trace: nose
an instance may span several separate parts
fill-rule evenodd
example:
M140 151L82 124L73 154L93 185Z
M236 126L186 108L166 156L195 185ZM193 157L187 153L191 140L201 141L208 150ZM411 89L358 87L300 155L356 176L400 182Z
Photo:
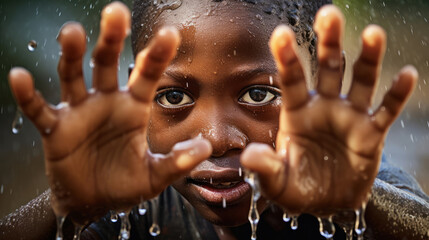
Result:
M227 109L219 107L212 107L208 113L207 108L199 119L195 126L197 126L194 133L192 137L201 136L210 141L213 150L212 155L214 157L220 157L224 155L231 150L238 150L241 152L246 147L249 142L249 138L247 136L239 127L235 122L240 118L238 118L229 112ZM230 117L234 116L234 118Z

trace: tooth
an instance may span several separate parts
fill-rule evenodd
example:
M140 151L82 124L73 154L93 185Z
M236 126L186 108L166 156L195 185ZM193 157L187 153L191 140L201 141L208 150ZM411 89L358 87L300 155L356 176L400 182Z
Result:
M232 185L231 184L231 182L222 182L221 185L226 186Z

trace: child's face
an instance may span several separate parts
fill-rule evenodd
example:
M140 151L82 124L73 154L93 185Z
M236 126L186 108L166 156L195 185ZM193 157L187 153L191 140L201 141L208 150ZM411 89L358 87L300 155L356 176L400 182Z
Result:
M154 27L154 31L164 25L172 25L179 29L182 37L182 42L176 57L159 82L158 95L154 103L148 134L150 149L157 153L168 153L175 143L196 137L200 134L211 142L213 149L211 158L202 163L187 176L176 182L174 186L205 218L219 225L237 225L246 222L250 203L250 188L239 175L239 155L250 142L259 142L274 145L278 127L278 117L280 109L281 99L275 64L267 45L272 31L279 23L277 17L265 14L257 7L253 5L245 6L240 2L216 3L201 1L190 2L186 0L179 9L169 12L165 11L160 15L158 23ZM264 202L258 208L264 208ZM223 201L227 203L223 209Z

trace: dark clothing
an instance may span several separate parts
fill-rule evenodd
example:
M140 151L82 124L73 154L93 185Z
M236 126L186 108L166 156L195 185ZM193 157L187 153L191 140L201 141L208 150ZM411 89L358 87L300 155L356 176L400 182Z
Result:
M136 208L130 213L131 231L131 239L158 239L215 240L219 239L212 224L206 220L177 192L172 187L168 187L159 197L158 217L158 221L161 228L161 234L155 238L149 234L149 229L152 223L152 215L151 206L143 217L139 215ZM272 206L261 215L261 220L258 225L258 239L324 239L319 232L319 224L316 218L307 214L302 214L299 218L298 229L294 231L289 228L290 223L284 223L286 227L282 227L275 229L262 219L268 210L277 215L281 221L282 212L279 208ZM383 158L377 178L393 185L397 187L411 192L428 201L429 199L421 190L418 184L411 176L387 163L385 159ZM90 230L97 233L101 239L109 240L118 238L120 227L120 221L112 224L109 214L98 221L90 225ZM250 225L247 224L233 229L235 235L240 239L250 240ZM336 231L334 239L344 239L347 237L340 227L336 226Z

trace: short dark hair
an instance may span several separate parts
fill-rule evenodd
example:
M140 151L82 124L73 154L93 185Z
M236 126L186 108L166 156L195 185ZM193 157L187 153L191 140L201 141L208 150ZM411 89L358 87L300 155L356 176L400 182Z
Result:
M316 36L312 27L316 13L323 5L332 3L332 0L234 0L248 4L259 5L265 14L272 14L277 16L281 22L290 25L296 34L298 45L306 44L310 53L314 60L316 57ZM138 42L142 41L145 46L152 33L152 27L161 13L164 9L159 6L168 0L133 0L132 23L132 31L131 36L133 53L135 57L139 50ZM171 2L179 4L175 6L171 5L170 9L179 6L181 2L187 0L176 0ZM213 0L213 2L221 2L225 0Z

